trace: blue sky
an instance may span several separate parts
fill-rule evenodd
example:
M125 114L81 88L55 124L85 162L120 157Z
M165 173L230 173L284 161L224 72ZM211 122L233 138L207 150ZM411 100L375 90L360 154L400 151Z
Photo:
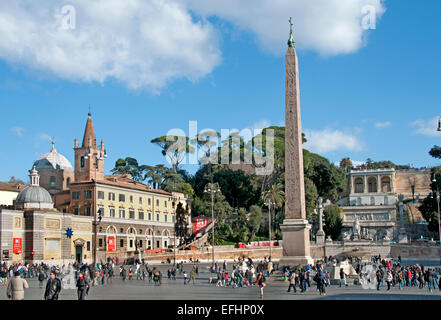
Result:
M268 12L266 0L251 7L235 7L226 0L222 6L212 1L200 6L189 0L181 7L166 7L159 1L140 1L141 6L160 8L165 20L152 21L153 26L163 26L169 21L183 19L182 27L157 34L161 40L151 40L148 48L134 46L138 39L131 39L134 21L125 35L121 32L122 46L129 51L128 58L114 57L107 38L87 49L88 41L79 44L75 34L52 39L32 39L36 34L26 34L26 22L14 41L5 36L26 13L20 12L20 5L31 10L29 2L22 0L15 10L0 4L0 107L2 123L0 130L0 181L7 181L12 176L27 180L27 172L38 157L50 150L50 137L55 137L57 150L73 162L73 145L75 136L81 141L90 105L98 142L103 138L108 152L105 168L108 173L118 158L131 156L143 163L154 165L166 162L158 147L151 144L150 140L176 127L188 132L188 121L198 120L198 129L240 129L284 124L284 54L289 32L288 16L293 15L297 52L299 56L302 124L308 140L307 148L335 162L347 157L360 162L369 158L422 167L440 165L427 153L434 144L441 145L441 136L436 131L436 118L441 115L441 35L441 22L437 16L441 9L440 1L356 0L361 4L375 4L385 10L377 17L376 28L350 37L352 25L343 21L354 19L349 11L344 16L326 17L333 13L325 8L314 11L345 27L335 34L323 27L319 20L308 21L299 14L303 12L306 17L311 11L307 1L298 0L292 13L282 6ZM82 16L86 13L92 15L94 11L79 0L72 2L77 9L76 32L81 32L87 22ZM64 3L50 0L47 10L36 11L40 18ZM268 29L263 18L259 20L259 13L274 25L274 31ZM249 22L245 15L247 11L257 16ZM341 2L335 2L335 12L341 12ZM197 165L185 166L191 173L197 169ZM92 26L103 32L98 21ZM62 58L56 54L65 49ZM134 64L124 69L127 61ZM109 57L106 63L96 62ZM56 50L48 50L55 43ZM282 14L287 21L278 18Z

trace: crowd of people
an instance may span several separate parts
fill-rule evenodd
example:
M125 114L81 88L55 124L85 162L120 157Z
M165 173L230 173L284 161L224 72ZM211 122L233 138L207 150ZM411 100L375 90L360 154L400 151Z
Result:
M280 269L284 281L288 282L287 292L302 293L315 286L320 295L326 295L326 288L331 285L331 276L329 270L333 269L339 276L334 284L344 287L348 287L347 278L352 277L361 284L369 284L369 288L379 290L384 286L388 291L395 287L401 290L407 287L422 289L426 288L431 292L436 289L441 290L440 268L426 268L422 265L416 264L409 266L402 265L400 256L398 260L388 259L381 259L381 256L374 256L369 262L363 261L358 257L325 257L317 261L313 265L299 266L292 268L284 266ZM25 290L29 288L28 280L34 278L38 281L39 288L43 289L43 299L48 300L57 300L62 289L76 289L79 301L86 299L91 287L101 285L112 284L116 273L123 282L135 280L142 281L148 279L149 284L153 281L155 286L162 286L162 274L157 266L151 267L143 261L135 260L128 264L119 264L117 260L109 258L105 263L101 262L94 265L79 263L57 266L45 264L9 264L5 263L0 264L0 285L7 286L7 297L14 300L23 300ZM258 286L260 290L260 297L263 298L263 291L268 279L278 268L278 264L274 264L269 257L255 263L251 258L240 257L232 262L232 268L228 268L228 264L225 259L222 264L217 262L209 268L210 272L217 275L210 278L210 283L215 283L216 287L240 288ZM196 282L196 278L199 274L199 267L196 261L186 264L182 261L166 269L168 280L176 281L177 275L182 277L185 285ZM335 269L342 260L347 260L356 274L346 274L345 269L341 267L338 272Z

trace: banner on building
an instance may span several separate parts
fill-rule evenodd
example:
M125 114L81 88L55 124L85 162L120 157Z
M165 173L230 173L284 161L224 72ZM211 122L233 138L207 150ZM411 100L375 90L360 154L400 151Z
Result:
M20 238L13 238L13 252L14 254L18 254L22 253L22 239Z
M115 250L115 238L113 237L108 237L108 252L114 252Z

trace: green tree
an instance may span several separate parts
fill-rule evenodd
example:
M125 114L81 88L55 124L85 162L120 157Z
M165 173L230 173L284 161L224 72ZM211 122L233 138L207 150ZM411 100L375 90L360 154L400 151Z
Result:
M327 236L332 236L330 237L334 240L338 240L340 236L342 227L343 226L341 216L342 210L339 206L335 205L329 205L331 206L327 206L324 210L324 231Z
M305 202L307 218L308 218L313 214L315 209L316 209L316 203L318 196L317 188L316 187L314 183L309 178L305 177Z
M348 158L343 158L340 162L339 167L346 173L350 171L352 167L352 161Z
M430 155L435 158L440 159L441 159L441 147L440 147L436 145L429 151L429 153Z
M124 174L128 174L132 176L133 180L138 181L143 181L143 169L139 166L138 162L135 158L127 157L124 159L120 158L116 161L115 166L111 171L114 175Z
M441 190L441 167L435 167L431 169L431 179L432 181L431 186L432 192L429 196L422 200L421 204L418 208L426 221L429 223L428 227L429 231L436 232L438 231L438 208L436 196L436 191Z
M256 235L259 231L263 213L261 207L260 207L256 205L252 205L250 208L249 212L248 225L250 232L250 240L254 240Z
M168 135L166 136L162 136L151 140L151 143L158 145L161 149L162 154L168 157L171 164L175 173L177 173L178 168L180 164L184 161L186 154L195 152L195 148L189 144L189 137L180 136Z
M237 215L236 217L232 223L232 231L233 231L232 235L233 241L238 242L248 242L249 236L249 230L247 226L248 225L247 220L247 212L245 208L241 208L237 211Z

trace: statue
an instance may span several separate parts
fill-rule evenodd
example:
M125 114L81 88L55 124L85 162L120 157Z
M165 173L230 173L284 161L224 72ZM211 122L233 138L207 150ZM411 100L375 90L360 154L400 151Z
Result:
M343 239L346 240L350 240L351 234L349 232L345 231L343 234Z
M353 225L352 236L353 234L354 238L356 237L360 237L361 233L360 235L360 223L358 217L356 217Z

